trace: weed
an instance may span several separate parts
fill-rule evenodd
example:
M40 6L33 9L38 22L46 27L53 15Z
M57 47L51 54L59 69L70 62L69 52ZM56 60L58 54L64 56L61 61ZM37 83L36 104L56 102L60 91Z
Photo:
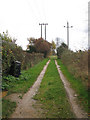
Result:
M23 96L21 95L19 97L21 100Z

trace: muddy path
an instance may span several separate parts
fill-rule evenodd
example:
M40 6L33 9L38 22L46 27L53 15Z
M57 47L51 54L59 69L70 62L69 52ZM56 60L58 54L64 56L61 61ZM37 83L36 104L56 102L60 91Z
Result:
M33 107L33 104L35 104L35 99L34 101L33 97L37 92L40 86L40 84L42 80L47 68L49 63L50 63L50 59L44 67L37 79L33 86L29 89L29 91L25 94L21 100L19 99L18 98L19 95L18 94L14 94L8 97L10 98L14 101L18 102L17 107L15 111L10 117L11 118L40 118L40 113L39 115L38 110ZM16 100L15 98L16 96Z
M58 70L58 72L62 81L64 85L64 87L66 91L70 104L74 114L75 114L76 118L88 118L87 112L86 114L79 105L78 102L77 98L77 94L75 92L70 86L70 84L67 80L62 73L61 69L60 71L60 66L58 65L56 60L55 59L55 63Z

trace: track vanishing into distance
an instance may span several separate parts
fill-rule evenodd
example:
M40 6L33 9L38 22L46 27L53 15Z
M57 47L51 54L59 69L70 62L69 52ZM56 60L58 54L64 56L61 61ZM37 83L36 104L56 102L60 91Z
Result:
M33 98L37 93L40 86L42 80L49 64L50 63L50 59L46 64L38 77L36 81L26 94L25 93L23 97L17 105L17 107L15 111L10 117L11 118L41 118L39 113L36 111L38 110L33 107L33 104L37 103L36 102ZM60 66L58 65L56 59L55 62L60 78L62 81L67 94L68 100L70 102L71 108L77 119L78 118L88 118L87 115L88 114L84 112L81 108L78 103L77 96L75 92L70 86L70 84L63 74L60 69Z

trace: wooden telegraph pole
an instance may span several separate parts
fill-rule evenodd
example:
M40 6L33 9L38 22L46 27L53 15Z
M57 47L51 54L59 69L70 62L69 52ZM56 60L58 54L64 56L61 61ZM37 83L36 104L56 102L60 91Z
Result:
M72 28L74 26L69 26L69 22L67 20L67 26L63 26L67 28L67 45L69 49L69 28Z

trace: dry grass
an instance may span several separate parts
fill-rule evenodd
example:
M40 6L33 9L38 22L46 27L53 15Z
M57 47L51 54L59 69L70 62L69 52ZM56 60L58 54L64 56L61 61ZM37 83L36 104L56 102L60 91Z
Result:
M64 51L61 57L62 62L66 65L70 73L74 75L74 77L82 80L83 83L87 88L88 84L88 52L86 51L81 51L73 52L69 50L67 51L68 50Z

